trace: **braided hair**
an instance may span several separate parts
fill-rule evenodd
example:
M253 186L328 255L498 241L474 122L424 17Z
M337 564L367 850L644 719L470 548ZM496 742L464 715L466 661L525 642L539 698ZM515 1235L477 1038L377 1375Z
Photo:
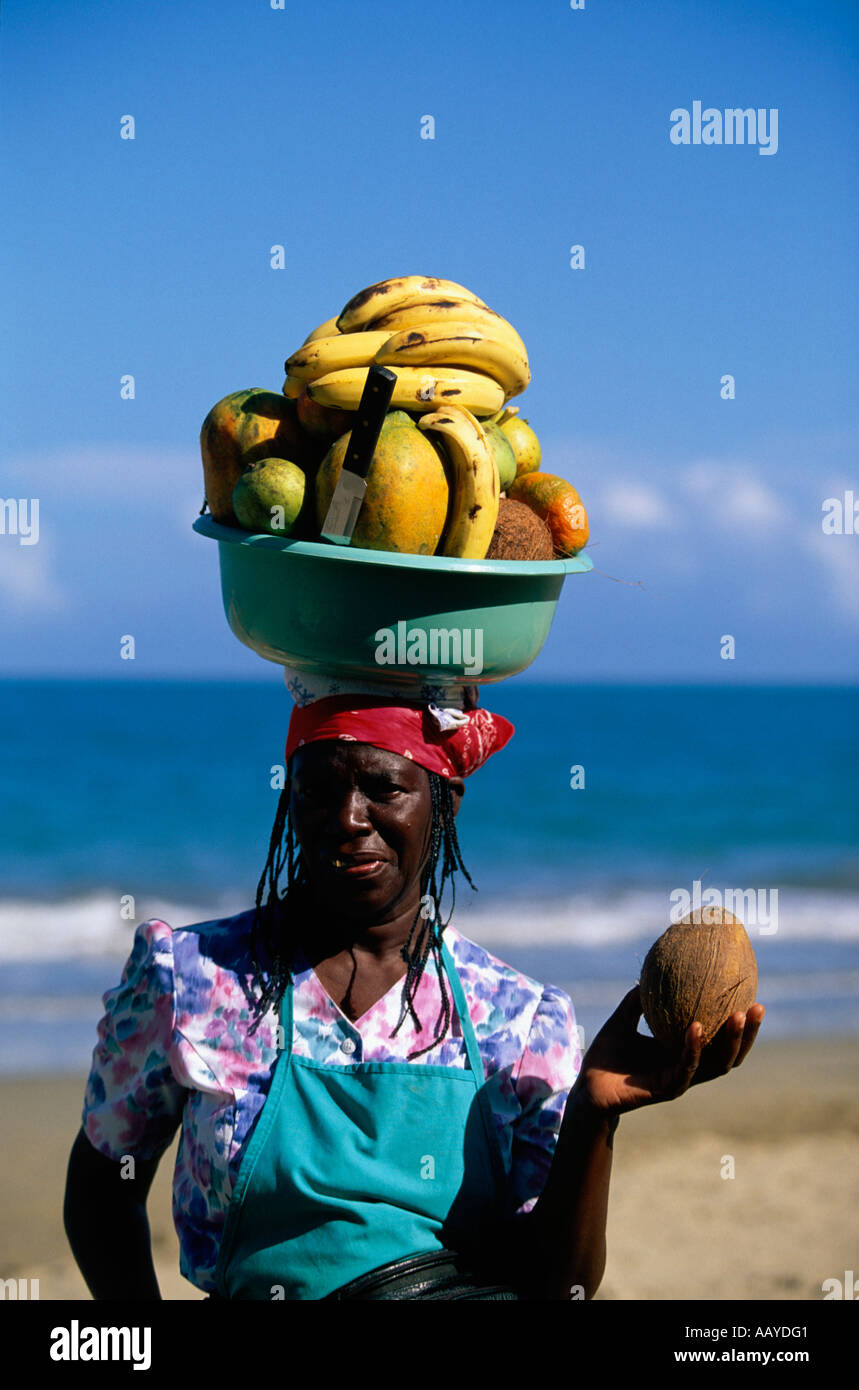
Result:
M292 968L298 943L297 932L303 913L311 907L310 891L290 811L292 777L289 763L271 834L268 856L257 889L255 910L249 947L258 997L250 999L254 1020L248 1031L254 1033L268 1010L277 1008L288 984L292 983ZM406 965L400 1015L392 1035L396 1034L409 1014L418 1032L423 1029L414 1005L423 972L431 955L435 962L441 990L441 1004L432 1042L408 1055L410 1060L435 1048L447 1034L451 1018L451 1004L442 964L442 934L452 917L456 898L455 870L460 869L471 887L477 891L462 859L455 824L453 798L448 780L428 769L431 804L428 858L421 875L421 901L401 953ZM447 883L451 888L451 906L446 919L441 921L441 903ZM281 895L277 882L285 866L287 877L286 889Z

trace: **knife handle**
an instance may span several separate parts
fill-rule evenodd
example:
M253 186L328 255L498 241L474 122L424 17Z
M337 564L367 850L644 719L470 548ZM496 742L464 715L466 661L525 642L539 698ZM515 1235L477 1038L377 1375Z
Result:
M353 426L349 446L343 464L344 469L364 479L369 469L385 416L388 410L396 381L396 374L385 367L374 364L370 366Z

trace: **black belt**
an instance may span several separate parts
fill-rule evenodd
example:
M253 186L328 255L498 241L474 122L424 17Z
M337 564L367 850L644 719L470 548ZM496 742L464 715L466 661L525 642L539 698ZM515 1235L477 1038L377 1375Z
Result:
M519 1301L519 1295L511 1287L489 1282L474 1272L463 1267L461 1259L455 1252L443 1250L409 1257L379 1267L335 1290L322 1301L389 1301L426 1300ZM218 1300L222 1297L214 1292L209 1299Z
M398 1300L431 1300L518 1301L519 1296L511 1287L487 1282L472 1271L463 1268L460 1258L453 1251L441 1250L436 1252L408 1257L377 1268L343 1286L327 1296L325 1301Z

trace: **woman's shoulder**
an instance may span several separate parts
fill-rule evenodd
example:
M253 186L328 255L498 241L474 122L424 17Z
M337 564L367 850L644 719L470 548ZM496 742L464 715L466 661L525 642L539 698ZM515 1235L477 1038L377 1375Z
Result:
M149 918L137 927L133 950L126 970L147 978L163 992L172 992L178 1008L194 1013L205 1011L214 989L220 996L233 991L242 992L242 985L253 973L251 937L255 909L250 908L231 915L175 926L160 918Z
M255 909L249 908L228 916L216 917L174 927L159 917L150 919L140 927L150 939L161 941L166 946L170 943L175 961L187 963L195 957L212 961L228 969L245 964L250 948L252 927Z
M460 975L477 997L492 998L509 1017L524 1012L531 1006L533 1011L549 1009L563 1013L572 1013L572 1001L567 993L555 985L542 983L513 966L450 926L444 933Z
M255 913L255 908L245 908L231 915L219 916L173 928L174 934L185 933L198 938L204 947L239 941L248 938Z
M565 1095L573 1083L580 1066L580 1040L572 1000L562 988L537 981L472 940L449 928L448 942L465 993L469 1014L484 1048L484 1064L489 1060L492 1071L511 1066L511 1079L521 1106L535 1102L540 1110L546 1108L546 1097Z

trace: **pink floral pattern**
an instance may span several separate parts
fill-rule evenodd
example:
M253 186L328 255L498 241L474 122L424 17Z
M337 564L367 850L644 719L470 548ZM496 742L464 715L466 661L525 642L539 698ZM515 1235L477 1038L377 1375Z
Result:
M176 930L157 918L140 924L119 985L106 993L83 1109L84 1130L97 1151L117 1161L129 1153L147 1161L161 1156L181 1126L173 1188L173 1212L180 1243L182 1275L203 1291L213 1292L220 1238L245 1145L266 1098L279 1047L277 1015L271 1010L251 1037L247 1031L252 1018L241 982L251 980L248 947L251 911ZM567 1096L582 1064L573 1009L569 996L555 986L541 986L449 927L444 934L460 976L484 1066L487 1089L508 1177L508 1215L531 1210L547 1179ZM430 1038L442 999L434 965L425 970L417 1000L420 1034L408 1017L394 1038L390 1035L400 1016L401 986L399 982L353 1025L328 996L313 971L301 960L294 976L294 1054L339 1065L369 1061L401 1061ZM446 1040L410 1065L467 1066L461 1023L454 1013Z

